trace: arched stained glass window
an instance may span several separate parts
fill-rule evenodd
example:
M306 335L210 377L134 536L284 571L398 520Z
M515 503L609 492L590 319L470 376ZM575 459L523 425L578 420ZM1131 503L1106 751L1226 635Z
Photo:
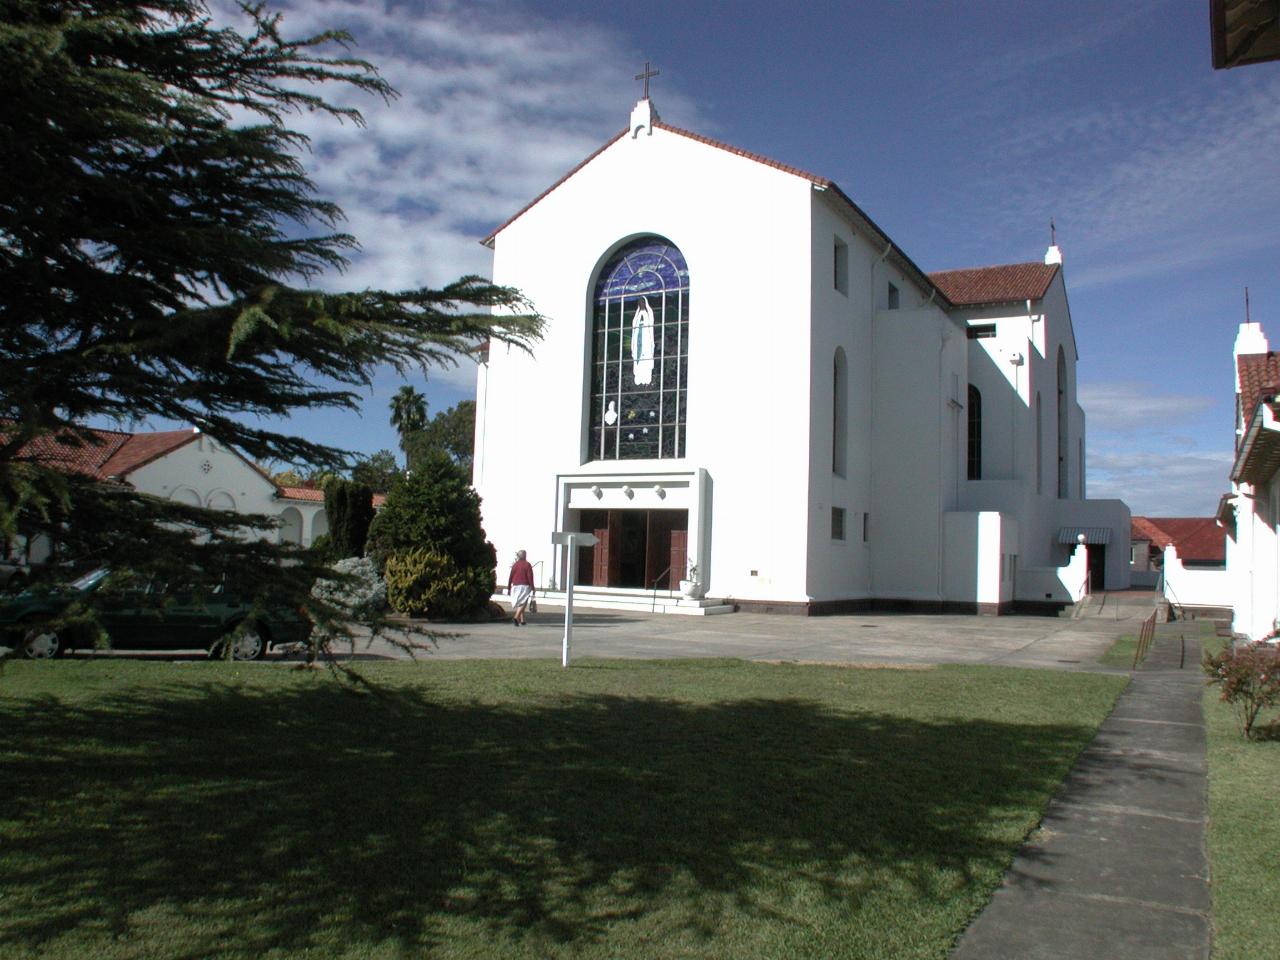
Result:
M685 456L689 281L687 265L678 248L662 237L650 236L628 243L609 258L601 271L593 299L591 392L590 396L589 459L665 459Z

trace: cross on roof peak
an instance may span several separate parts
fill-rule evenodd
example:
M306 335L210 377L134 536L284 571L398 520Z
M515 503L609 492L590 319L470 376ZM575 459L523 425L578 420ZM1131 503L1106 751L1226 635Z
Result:
M634 79L643 81L643 99L649 99L649 82L650 78L660 75L660 71L651 70L650 62L646 60L643 72L635 76Z

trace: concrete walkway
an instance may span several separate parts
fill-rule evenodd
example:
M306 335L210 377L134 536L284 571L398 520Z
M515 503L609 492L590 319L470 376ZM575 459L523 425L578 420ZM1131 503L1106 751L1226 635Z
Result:
M1080 960L1099 957L1108 960L1203 960L1210 955L1209 872L1205 843L1207 804L1205 738L1201 706L1202 681L1198 638L1188 638L1187 663L1180 669L1180 633L1189 632L1183 624L1161 625L1151 653L1051 802L1040 828L1022 849L993 900L962 937L951 960Z

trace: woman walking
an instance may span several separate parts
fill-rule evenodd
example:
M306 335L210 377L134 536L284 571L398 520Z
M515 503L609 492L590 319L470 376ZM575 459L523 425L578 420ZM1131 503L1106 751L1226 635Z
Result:
M508 581L508 592L512 599L512 610L513 624L518 627L524 625L527 608L533 596L534 583L532 565L526 560L526 550L517 550L516 559L511 568Z

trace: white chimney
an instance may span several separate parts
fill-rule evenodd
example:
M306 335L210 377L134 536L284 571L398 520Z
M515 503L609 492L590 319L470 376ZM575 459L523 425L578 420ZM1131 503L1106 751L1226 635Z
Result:
M1238 358L1243 355L1262 354L1269 352L1269 345L1260 323L1251 321L1247 321L1240 324L1234 345L1233 352L1234 358ZM1242 391L1239 376L1239 364L1235 363L1235 387L1237 395Z

